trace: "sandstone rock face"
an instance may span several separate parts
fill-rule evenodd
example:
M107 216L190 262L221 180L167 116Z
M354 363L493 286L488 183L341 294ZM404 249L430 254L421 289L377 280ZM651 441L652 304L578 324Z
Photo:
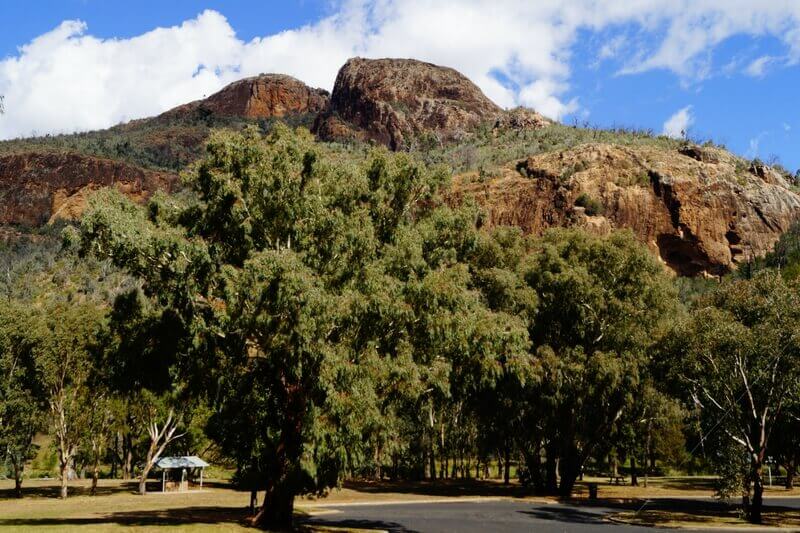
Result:
M793 192L780 174L769 168L750 168L741 160L723 150L701 147L686 147L676 150L653 146L626 146L602 144L587 144L569 150L538 155L518 163L516 168L506 169L501 177L484 183L477 182L474 176L457 177L451 201L458 201L469 194L485 207L488 225L508 224L520 226L526 232L539 233L552 226L580 226L600 234L616 228L628 228L672 269L682 275L718 275L734 269L736 265L768 252L779 237L800 215L800 196Z
M317 114L327 106L329 96L326 91L309 87L291 76L276 74L264 74L259 76L243 79L230 84L206 99L190 103L167 112L165 115L176 115L200 111L220 116L232 116L250 118L278 118L293 114Z
M372 59L352 58L344 65L337 75L328 111L317 119L315 130L324 140L335 140L348 137L363 140L373 140L395 149L409 147L416 137L425 133L433 134L443 141L458 138L484 122L492 120L503 111L484 95L474 83L455 70L411 59Z
M114 186L136 201L143 201L157 190L171 190L178 179L172 175L148 171L121 162L70 153L53 153L41 152L12 154L0 156L0 224L26 225L33 226L59 219L76 219L82 214L88 194L92 191L103 187Z

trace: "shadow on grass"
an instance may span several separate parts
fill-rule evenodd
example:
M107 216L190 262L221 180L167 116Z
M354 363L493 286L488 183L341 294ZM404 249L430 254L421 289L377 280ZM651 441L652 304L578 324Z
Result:
M361 481L349 481L344 483L344 488L367 494L383 494L387 493L414 494L433 496L501 496L517 497L531 494L531 490L527 490L516 484L504 485L498 482L475 480L440 480L435 482L427 481L412 482L408 481L397 482Z
M23 484L22 493L22 498L58 498L60 493L60 480L47 480L45 485L41 480L37 480L33 483ZM138 494L138 481L134 480L126 481L114 480L110 483L106 480L102 480L97 488L96 496L107 496L117 494ZM68 490L69 496L89 496L91 491L90 484L86 479L71 481ZM234 490L238 490L228 482L208 481L203 483L206 489L216 488ZM13 488L0 489L0 500L14 500L18 499ZM161 492L161 481L152 480L147 482L147 489L148 493Z
M60 493L60 485L58 480L54 480L46 485L42 484L27 485L23 483L22 492L24 498L32 497L45 498L58 498ZM137 491L138 487L138 482L134 481L127 481L108 485L102 484L97 487L97 496L104 496L122 493L132 493ZM90 493L90 486L82 481L81 484L70 484L68 488L68 492L70 496L88 496ZM0 500L7 499L13 500L17 499L16 494L13 488L7 489L0 489Z
M715 489L715 479L711 478L695 477L685 477L681 478L664 478L660 485L662 488L667 489L693 491L704 491L713 492Z
M49 526L61 526L98 525L111 523L127 526L168 526L198 524L217 524L226 523L244 524L244 520L247 516L247 510L228 507L205 506L207 507L196 507L111 513L94 517L76 518L24 518L0 519L0 528L28 526L40 527Z

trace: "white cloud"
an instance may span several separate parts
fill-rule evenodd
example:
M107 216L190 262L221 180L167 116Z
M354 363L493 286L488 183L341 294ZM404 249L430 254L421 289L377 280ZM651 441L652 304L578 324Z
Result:
M238 38L223 14L209 10L177 26L157 29L129 39L102 39L92 36L84 22L68 21L19 48L18 54L0 61L0 94L5 94L6 113L0 121L0 138L31 134L100 128L134 118L156 114L178 104L202 97L241 77L262 72L281 72L295 76L312 85L331 89L338 69L348 57L413 57L456 68L476 82L488 96L504 107L527 104L556 119L581 110L570 85L572 48L584 32L598 32L608 40L598 51L599 59L624 56L631 58L621 72L632 73L665 68L677 74L685 86L712 73L714 47L732 35L773 36L786 44L785 63L800 62L800 1L778 0L757 3L750 0L596 0L460 0L335 0L333 15L311 24L246 42ZM633 40L618 37L623 32L637 35Z
M755 158L759 156L760 144L764 137L768 136L770 132L762 131L757 135L749 140L749 144L746 156L751 158Z
M785 122L783 124L782 122L782 127L786 133L787 132L791 131L791 125Z
M776 58L766 55L758 58L749 63L749 65L744 69L744 73L753 77L763 77L770 64L774 62Z
M686 106L676 112L666 120L663 126L663 134L675 138L685 137L689 127L694 121L691 111L692 106Z
M618 56L624 47L629 44L625 35L618 35L611 38L602 45L598 53L598 60L606 60Z

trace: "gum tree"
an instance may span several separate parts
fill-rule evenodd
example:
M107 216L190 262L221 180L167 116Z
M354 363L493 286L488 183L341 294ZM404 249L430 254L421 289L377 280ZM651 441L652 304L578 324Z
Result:
M144 211L111 191L96 197L82 221L80 240L84 251L111 260L141 280L144 293L154 306L175 317L175 371L189 390L212 399L211 433L238 463L241 475L267 494L253 522L280 529L291 525L295 494L322 490L338 482L341 472L366 463L368 435L382 422L380 397L394 390L406 405L414 405L429 418L449 395L450 376L477 376L500 356L523 352L528 335L511 316L492 315L476 292L469 290L467 268L458 261L475 218L435 207L437 192L446 181L441 173L430 172L406 156L378 151L363 166L348 165L325 155L307 132L292 132L279 124L264 139L251 129L242 135L220 134L210 142L208 156L187 181L192 194L179 198L157 197Z
M672 367L674 376L684 384L690 395L687 399L699 410L706 434L711 434L707 445L712 448L725 485L741 488L749 521L760 524L764 490L763 469L770 440L774 431L783 431L777 425L787 408L798 400L800 373L800 295L796 281L787 281L778 271L764 270L755 274L752 279L729 281L703 300L686 323L682 324L671 337L670 350L674 358Z
M538 378L529 397L533 401L522 405L533 409L543 428L532 428L532 434L544 434L548 440L546 450L549 464L557 457L560 471L559 494L569 497L584 464L611 436L635 405L642 380L648 374L651 349L665 327L676 300L663 268L629 232L617 232L605 237L598 237L574 230L554 230L545 234L525 268L525 281L538 294L538 305L529 325L535 350ZM554 481L553 472L548 472L550 490Z

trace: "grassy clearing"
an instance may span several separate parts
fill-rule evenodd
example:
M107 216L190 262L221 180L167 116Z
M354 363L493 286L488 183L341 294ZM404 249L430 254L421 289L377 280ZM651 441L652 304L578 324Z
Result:
M750 524L744 520L739 509L735 508L727 509L708 509L692 511L657 510L644 510L640 512L624 512L613 515L612 520L640 526L680 528L732 528L738 530L744 528L778 527L795 530L800 526L800 511L793 509L767 510L762 517L763 523L759 526Z
M13 482L0 480L0 531L84 531L87 526L93 531L148 531L167 528L171 531L253 531L246 524L249 493L233 490L227 483L210 481L202 491L164 494L155 491L143 497L136 494L136 483L117 480L100 480L98 496L89 496L89 480L80 480L70 484L70 496L65 502L57 498L58 480L25 480L25 498L17 499L12 496ZM298 514L314 513L308 503L298 502ZM350 529L314 528L307 531L359 531Z
M604 499L622 499L674 498L687 497L693 498L702 497L713 498L716 478L712 476L677 476L649 477L648 486L644 488L644 476L639 476L639 486L630 486L630 477L626 477L626 482L621 484L611 483L607 477L587 477L583 481L576 484L575 495L580 499L588 497L588 483L596 483L598 487L598 497ZM786 490L783 486L775 485L765 487L765 497L800 497L800 488Z

